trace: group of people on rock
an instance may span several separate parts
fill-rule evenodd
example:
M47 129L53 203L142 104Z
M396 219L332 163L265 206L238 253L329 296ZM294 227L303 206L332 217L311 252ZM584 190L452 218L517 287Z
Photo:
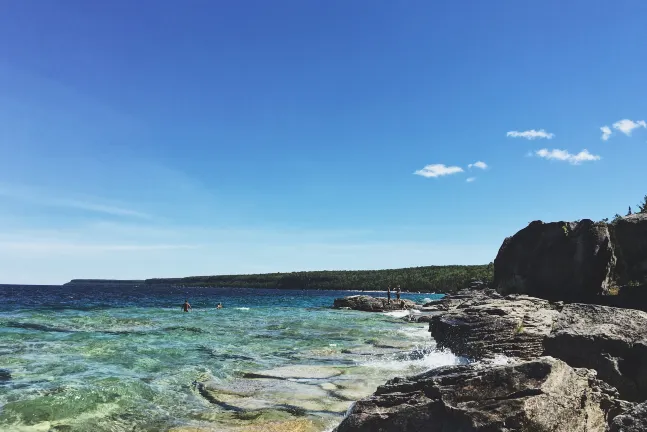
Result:
M396 295L396 299L397 303L399 303L400 307L404 309L404 300L400 300L401 290L400 285L396 285L398 286L394 289ZM391 286L389 285L387 289L387 304L391 305Z
M181 308L184 312L188 312L193 309L192 308L188 301L188 299L187 298ZM220 301L216 307L216 309L222 309L223 307L221 302Z

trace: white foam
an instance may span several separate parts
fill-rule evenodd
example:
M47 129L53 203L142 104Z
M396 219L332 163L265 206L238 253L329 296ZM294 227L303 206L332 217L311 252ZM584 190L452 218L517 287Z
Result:
M233 309L239 310L246 311L250 309L249 307L237 307Z
M448 350L439 350L429 346L425 348L419 348L408 353L411 359L401 359L404 353L376 358L372 358L362 363L362 366L373 367L373 368L398 371L398 373L416 373L432 369L443 366L463 364L467 363L466 359L453 354Z
M428 343L433 342L429 333L428 326L426 325L422 326L418 325L411 325L398 329L397 332L410 339L412 339L424 344Z
M391 316L389 317L401 318L409 315L409 311L407 310L398 310L396 311L384 312L384 315Z

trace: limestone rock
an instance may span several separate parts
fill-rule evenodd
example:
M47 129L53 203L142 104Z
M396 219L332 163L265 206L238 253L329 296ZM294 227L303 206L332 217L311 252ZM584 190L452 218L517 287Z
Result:
M535 221L504 241L494 262L494 287L502 294L516 293L525 294L555 301L560 300L574 302L594 303L598 296L607 292L612 282L612 273L615 267L615 256L608 225L585 219L578 222L560 222L546 223Z
M637 404L627 411L620 414L614 417L610 425L610 432L643 432L647 430L647 403L640 403L642 404Z
M404 302L404 309L401 305L401 303L395 299L394 293L389 304L387 298L379 298L363 295L358 295L335 299L333 306L335 308L349 308L354 310L358 310L372 312L379 312L414 308L416 306L415 302L406 299L402 299L401 302Z
M639 401L647 399L647 313L636 310L586 304L570 304L564 306L554 325L551 334L545 339L545 354L560 358L575 367L585 367L595 369L598 373L599 378L616 387L623 398L628 400Z
M619 276L619 284L626 284L630 282L645 282L647 274L647 213L639 213L621 218L613 227L613 234L617 259L617 272Z
M548 301L525 296L510 296L506 298L490 298L476 295L472 300L467 299L454 310L431 318L429 330L440 348L449 348L454 354L479 359L485 357L491 357L497 354L529 359L543 354L543 338L550 333L552 325L559 311L553 308Z
M511 365L486 368L474 366L453 366L436 369L414 377L394 379L379 387L373 396L359 401L351 408L348 415L334 431L338 432L381 432L510 431L603 432L606 428L605 395L600 393L595 386L594 372L585 369L575 370L563 362L549 357L544 357L530 361Z

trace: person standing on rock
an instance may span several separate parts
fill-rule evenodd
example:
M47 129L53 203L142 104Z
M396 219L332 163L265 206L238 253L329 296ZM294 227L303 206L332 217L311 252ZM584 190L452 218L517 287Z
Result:
M387 304L390 304L391 302L391 293L390 284L387 288Z
M400 286L399 284L396 289L396 297L399 302L400 299L401 291Z

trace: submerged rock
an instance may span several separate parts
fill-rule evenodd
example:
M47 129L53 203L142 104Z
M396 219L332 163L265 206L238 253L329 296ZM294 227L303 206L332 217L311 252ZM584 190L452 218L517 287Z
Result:
M523 431L605 432L609 397L597 387L594 371L572 368L562 361L548 357L513 365L484 368L473 366L454 366L441 368L408 378L397 378L378 388L374 395L355 404L334 432L368 432Z
M10 381L12 378L10 371L6 369L0 369L0 382L6 381Z
M334 299L333 308L346 308L363 311L374 312L380 312L407 309L412 309L416 307L415 302L406 299L396 300L394 294L389 303L387 298L379 298L363 295L357 295Z
M601 379L616 387L624 399L639 401L647 399L647 313L642 311L587 304L570 304L564 306L554 325L551 334L545 339L545 353L563 360L575 367L585 367L595 369Z
M441 315L431 317L429 330L440 348L447 348L457 355L480 359L486 357L492 357L497 354L522 358L530 358L542 355L544 349L543 344L544 337L550 333L552 324L559 312L551 307L549 301L525 296L512 296L504 298L476 296L471 299L464 299L454 310Z
M287 366L261 371L256 373L244 374L250 378L262 378L285 379L323 379L335 377L340 375L344 372L338 368L333 367L310 365L295 365L293 366Z

